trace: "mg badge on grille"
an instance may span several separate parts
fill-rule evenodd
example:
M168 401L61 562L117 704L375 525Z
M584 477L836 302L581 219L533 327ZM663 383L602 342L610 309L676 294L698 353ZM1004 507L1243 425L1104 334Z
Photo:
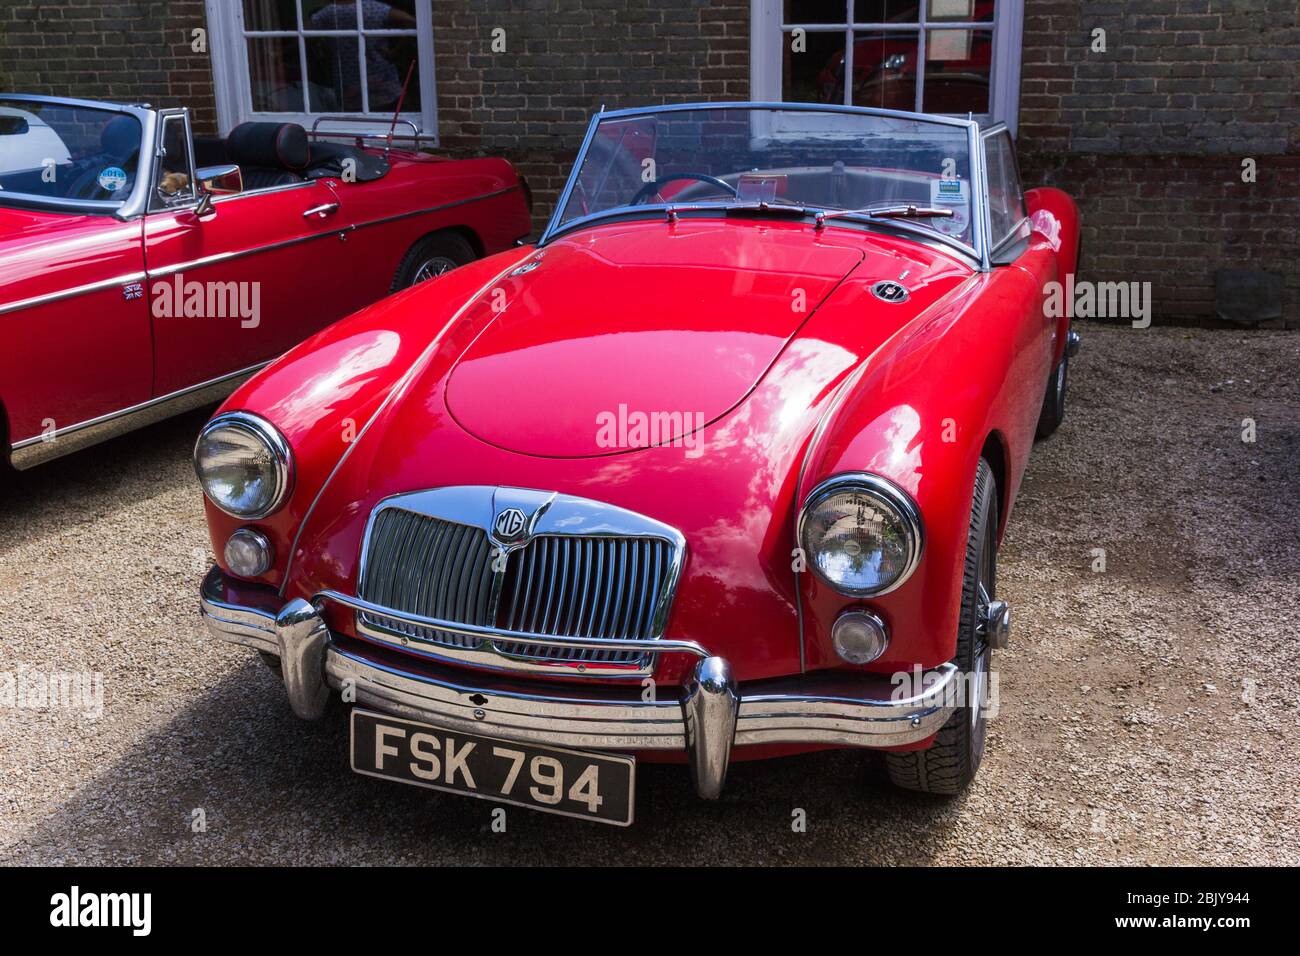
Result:
M512 542L522 533L526 525L526 516L522 510L515 508L509 508L500 512L494 521L493 530L496 537L503 542Z

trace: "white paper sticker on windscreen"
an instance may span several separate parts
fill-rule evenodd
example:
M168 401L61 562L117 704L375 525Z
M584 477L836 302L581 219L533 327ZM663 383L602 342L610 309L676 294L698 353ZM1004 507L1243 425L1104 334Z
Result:
M931 206L952 209L953 215L949 218L936 218L931 220L931 224L944 233L954 237L961 237L967 232L970 218L969 193L968 182L957 179L933 179L931 183Z

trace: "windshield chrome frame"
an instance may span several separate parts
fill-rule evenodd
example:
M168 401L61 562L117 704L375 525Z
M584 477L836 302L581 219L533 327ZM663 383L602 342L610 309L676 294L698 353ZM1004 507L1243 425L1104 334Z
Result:
M123 104L74 98L32 94L0 93L0 101L25 102L113 112L129 115L137 119L141 127L141 142L136 178L131 194L124 201L56 199L41 195L6 191L5 195L26 205L58 212L110 212L119 219L127 220L146 213L154 166L154 144L158 128L156 112L146 105Z
M981 152L986 173L986 180L983 192L983 202L989 211L986 244L991 257L1024 238L1022 234L1026 225L1031 220L1026 208L1026 214L1017 221L1005 236L999 238L992 235L991 202L989 195L989 185L987 181L987 158L988 140L1005 132L1009 134L1010 130L1006 123L1001 121L980 130ZM1020 172L1018 156L1014 148L1013 138L1012 160L1015 166L1016 178L1020 185L1022 204L1024 197L1024 187Z
M970 168L973 245L967 245L928 228L907 222L890 222L886 228L903 230L923 238L936 240L978 262L981 271L990 271L988 191L980 126L977 121L950 116L832 104L765 102L705 102L629 108L595 113L590 121L580 148L554 210L536 245L540 249L558 235L604 219L657 211L668 215L676 204L668 203L615 207L564 222L560 219L568 204L599 124L603 120L626 118L669 112L748 109L781 112L829 112L908 120L966 129ZM840 216L843 220L877 226L883 225L868 219ZM723 202L719 202L719 210L734 208ZM801 203L813 212L813 207Z

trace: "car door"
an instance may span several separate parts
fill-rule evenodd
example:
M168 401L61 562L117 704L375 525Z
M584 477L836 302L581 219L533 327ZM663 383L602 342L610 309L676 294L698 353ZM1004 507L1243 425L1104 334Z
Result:
M100 154L107 131L129 145L132 130L137 154L148 112L139 108L92 109L53 102L11 102L0 115L10 121L0 129L0 169L7 170L0 194L16 198L0 202L0 419L0 441L7 422L8 441L27 450L13 460L22 463L41 452L67 447L69 434L90 423L149 400L152 374L151 333L142 283L144 279L140 219L123 219L106 209L78 209L73 202L60 205L59 178L74 160L85 164ZM31 191L50 200L48 204L21 199L28 178L51 185ZM106 160L94 168L103 173Z
M159 170L153 202L144 224L144 250L149 289L155 359L154 390L157 395L227 375L268 362L321 327L343 316L336 301L346 274L346 235L350 228L343 218L339 196L323 181L310 181L216 197L205 210L193 163L193 151L187 110L160 112L158 144ZM179 172L190 183L169 194L162 180Z
M111 216L35 212L0 207L0 344L0 409L7 418L10 442L36 441L149 400L152 369L149 321L143 297L139 222L122 222ZM26 235L2 235L12 228Z

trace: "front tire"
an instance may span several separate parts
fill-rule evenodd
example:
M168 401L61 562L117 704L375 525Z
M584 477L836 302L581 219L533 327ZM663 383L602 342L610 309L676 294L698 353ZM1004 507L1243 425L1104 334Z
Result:
M963 703L938 732L929 749L885 754L886 766L892 784L910 790L949 796L961 793L975 776L985 749L987 722L984 704L987 693L991 651L985 627L986 608L996 595L996 536L998 524L998 506L995 480L989 463L981 457L977 467L971 517L965 560L957 649L953 662L961 671Z
M463 236L455 233L440 233L426 237L415 243L403 258L395 274L390 292L396 292L448 272L457 267L473 261L477 258L475 250Z

